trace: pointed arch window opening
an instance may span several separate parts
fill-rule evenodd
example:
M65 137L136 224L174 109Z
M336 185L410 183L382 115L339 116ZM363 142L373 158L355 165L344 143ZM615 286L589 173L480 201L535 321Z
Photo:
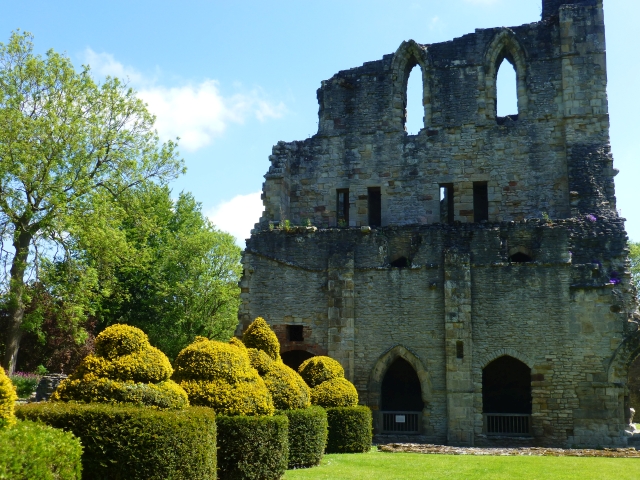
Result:
M405 131L410 135L417 135L425 126L424 86L422 66L416 62L409 65L407 82L405 89Z
M519 109L518 94L518 74L515 61L509 53L506 51L498 57L496 64L496 75L495 82L496 90L495 103L496 119L497 123L503 125L507 120L517 121L520 113Z

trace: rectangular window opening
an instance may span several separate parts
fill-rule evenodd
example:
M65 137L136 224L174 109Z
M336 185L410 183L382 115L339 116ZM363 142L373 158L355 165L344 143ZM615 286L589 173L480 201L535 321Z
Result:
M440 222L447 224L452 224L454 220L454 213L453 190L453 184L440 184Z
M488 193L487 182L473 182L473 200L474 222L479 223L477 222L488 221Z
M303 326L301 325L288 325L286 326L287 332L287 337L289 341L302 341L304 340L303 335Z
M461 341L457 341L456 344L456 357L459 359L463 359L464 357L464 343Z
M369 226L374 226L378 227L381 226L381 191L380 187L369 187L368 190L368 222Z
M343 226L345 227L349 225L349 189L337 189L337 222L338 226Z

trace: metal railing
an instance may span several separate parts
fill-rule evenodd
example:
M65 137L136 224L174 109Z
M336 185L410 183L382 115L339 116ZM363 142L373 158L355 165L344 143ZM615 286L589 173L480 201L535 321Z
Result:
M489 413L484 413L484 433L488 435L515 436L527 436L531 434L531 414L511 414Z
M397 411L382 411L382 433L392 433L415 434L420 433L421 412Z

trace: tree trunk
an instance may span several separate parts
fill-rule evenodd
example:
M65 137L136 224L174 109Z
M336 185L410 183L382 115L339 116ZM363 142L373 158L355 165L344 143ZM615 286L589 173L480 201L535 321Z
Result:
M21 326L23 321L25 309L24 298L24 292L25 288L24 279L32 236L29 231L25 231L23 227L16 224L16 231L14 235L14 243L15 253L10 272L10 283L8 309L9 317L9 325L5 347L5 352L2 366L6 369L8 374L13 374L15 369L22 333Z

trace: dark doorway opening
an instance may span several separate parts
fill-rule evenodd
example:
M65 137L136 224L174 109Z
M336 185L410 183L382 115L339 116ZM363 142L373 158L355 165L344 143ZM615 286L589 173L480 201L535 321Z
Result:
M487 182L473 182L473 202L474 218L474 222L488 221L488 191Z
M441 184L440 187L440 222L446 224L452 224L454 221L454 207L453 184Z
M368 190L368 220L369 226L381 226L381 191L380 187L369 187Z
M349 227L349 189L337 189L337 222L338 226L343 227Z
M531 369L524 363L510 356L502 356L492 362L484 368L482 378L483 413L520 414L531 414L532 408L531 379Z
M303 325L286 325L287 335L287 339L290 341L304 341Z
M421 387L418 375L409 362L401 358L397 358L387 371L382 382L381 391L381 409L384 411L406 411L410 412L414 411L419 412L424 408L424 403L422 399Z
M515 263L527 263L532 261L532 258L528 255L524 253L520 252L518 252L510 256L510 262Z
M314 356L313 354L303 350L293 350L282 353L281 356L283 363L291 368L297 372L299 367L305 360Z
M391 267L396 268L405 268L410 267L410 263L409 260L405 257L399 257L399 258L391 262Z

